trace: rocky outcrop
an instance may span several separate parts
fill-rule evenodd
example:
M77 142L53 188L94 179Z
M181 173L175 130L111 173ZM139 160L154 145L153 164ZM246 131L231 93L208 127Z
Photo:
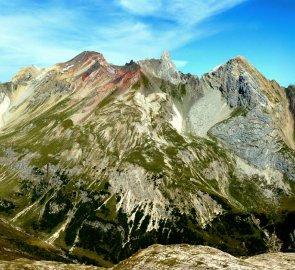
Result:
M161 58L162 59L151 59L139 61L138 63L143 69L146 73L150 74L155 77L171 82L173 84L179 84L185 81L181 78L181 74L176 70L176 67L171 58L168 52L164 52Z
M218 138L225 146L232 150L235 154L248 162L258 169L263 170L269 167L276 169L287 175L290 179L295 180L295 172L293 156L286 156L284 152L285 147L273 122L271 115L265 112L258 107L257 107L249 111L245 116L241 115L230 119L213 127L210 131L211 135Z
M260 73L258 73L243 57L239 56L218 67L203 76L202 78L206 87L218 90L222 93L227 102L230 107L235 108L241 106L250 109L255 107L258 105L266 107L268 103L259 84L260 80L265 80Z
M130 258L122 262L113 268L115 270L138 270L159 269L163 270L174 269L174 270L193 269L203 270L208 269L225 269L248 270L267 270L278 269L287 270L295 269L294 265L295 259L295 254L291 254L273 253L242 259L237 258L213 248L204 246L175 245L167 246L154 245L145 250L139 252Z

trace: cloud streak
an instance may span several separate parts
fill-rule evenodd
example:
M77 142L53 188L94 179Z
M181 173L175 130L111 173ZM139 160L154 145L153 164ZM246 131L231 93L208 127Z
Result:
M132 59L137 60L148 57L158 57L163 50L174 50L183 46L193 40L212 34L217 29L209 29L199 25L203 21L240 3L244 0L209 0L205 1L155 0L117 0L107 3L101 0L91 0L85 1L73 0L71 5L66 1L47 0L41 4L33 0L29 1L24 6L23 1L8 2L0 0L0 8L1 12L0 19L0 81L8 81L20 67L32 64L40 66L47 66L61 61L65 61L84 50L93 50L102 52L109 61L119 65ZM179 58L178 64L179 68L187 63Z
M169 20L173 21L182 25L192 26L205 19L213 16L217 14L235 6L245 1L246 0L185 0L187 1L179 0L144 0L140 1L136 0L119 0L120 5L125 9L130 12L138 15L156 17L162 19Z

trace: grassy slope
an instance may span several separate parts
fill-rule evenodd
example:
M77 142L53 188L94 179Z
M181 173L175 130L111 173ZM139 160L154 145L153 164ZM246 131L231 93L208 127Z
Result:
M11 132L0 137L1 155L5 157L7 149L14 149L15 158L0 166L0 199L8 200L13 206L3 209L2 215L7 218L13 217L27 206L34 205L14 222L31 233L48 240L65 222L71 209L76 217L68 223L65 231L61 233L55 244L67 251L71 246L76 245L72 255L82 261L106 266L128 256L139 248L157 242L167 243L180 242L202 243L217 246L222 249L241 254L253 253L265 250L265 238L261 229L251 221L251 213L265 218L264 225L267 229L274 220L273 213L290 212L294 210L291 197L278 194L281 201L281 208L277 209L273 202L264 198L257 178L237 179L234 172L234 162L230 153L221 148L214 142L200 138L183 138L167 123L166 112L162 111L152 120L150 128L168 143L159 146L153 137L142 134L138 137L137 125L142 125L141 112L133 103L134 94L143 86L148 87L148 80L145 76L141 84L135 85L127 98L119 102L111 95L101 103L93 117L82 125L73 125L69 117L83 105L83 101L75 107L69 107L70 100L64 99L44 113L21 124L16 128L27 132ZM142 167L154 177L164 179L164 185L159 188L166 198L171 201L169 207L173 210L174 220L161 224L159 232L154 231L146 233L146 223L131 232L131 241L122 250L122 244L130 229L125 213L116 209L116 204L119 199L119 194L111 195L108 183L108 170L102 166L104 156L108 156L107 167L115 169L123 169L129 163ZM196 222L195 213L185 214L181 212L181 199L174 200L171 195L180 191L185 202L186 195L199 191L208 194L226 210L226 214L218 218L207 229L202 229ZM210 171L210 164L215 161L225 169L225 173L220 173L223 180L206 176L204 170ZM29 178L22 177L22 169L17 166L27 156L31 157L27 165ZM180 151L193 153L194 159L187 161L178 155ZM78 159L71 159L71 155L75 155L74 144L83 151ZM99 222L110 228L107 232L92 226L95 222ZM275 219L277 223L283 222L285 217L292 219L288 213ZM143 214L138 208L136 223ZM110 139L104 135L106 130L111 134ZM57 205L58 211L54 212L52 205ZM80 241L76 242L76 235L80 235ZM119 122L121 132L117 131Z

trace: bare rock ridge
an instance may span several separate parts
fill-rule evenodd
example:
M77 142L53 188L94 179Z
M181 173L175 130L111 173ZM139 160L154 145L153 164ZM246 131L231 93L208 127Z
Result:
M13 249L23 246L28 250L20 252L28 259L52 260L50 253L55 255L54 260L83 263L106 267L110 267L129 257L137 251L153 244L186 244L210 246L237 256L249 256L271 251L295 251L295 221L294 88L284 89L275 82L267 79L244 58L239 56L215 68L200 78L177 71L175 65L166 51L160 59L148 59L119 66L108 63L100 53L85 51L67 62L41 69L33 66L23 69L8 82L0 85L0 218L0 227L3 222L11 224L13 233L17 231L33 238L7 236L9 230L4 230L3 239L13 239ZM41 242L54 248L42 256ZM250 262L236 260L251 267ZM34 237L38 238L38 246L34 245Z
M161 245L154 245L144 250L141 250L131 257L123 261L117 265L111 268L105 268L73 264L65 264L56 262L44 261L20 260L10 261L0 261L0 268L7 269L20 270L24 269L33 270L53 269L54 270L72 269L83 270L101 270L105 269L116 270L152 270L156 269L163 270L186 270L184 269L213 270L231 269L242 270L271 270L275 269L286 270L290 270L295 269L295 254L289 253L272 253L260 255L242 259L237 258L226 253L210 247L202 246L176 245L163 246Z
M141 251L113 268L115 270L143 270L156 269L167 270L172 269L176 270L191 269L206 270L204 269L217 270L225 269L252 270L295 269L294 262L295 258L295 254L272 253L272 254L254 256L246 259L239 259L213 248L204 246L175 245L167 246L155 245Z

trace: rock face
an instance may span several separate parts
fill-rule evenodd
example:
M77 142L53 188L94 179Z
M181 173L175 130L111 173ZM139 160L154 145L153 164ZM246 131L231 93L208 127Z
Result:
M295 264L295 254L273 253L251 257L246 259L239 259L213 248L204 246L175 245L167 246L155 245L137 253L133 256L113 268L115 270L153 270L151 269L167 270L171 269L176 270L194 269L203 270L207 269L214 270L222 269L241 270L260 270L284 269L288 270L295 269L294 262Z
M186 81L183 77L182 79L181 73L177 72L176 67L176 66L172 60L168 52L166 52L168 51L164 52L160 59L155 59L139 61L138 63L145 71L153 76L175 84L179 84Z
M69 260L109 267L133 254L139 249L156 243L165 244L185 243L212 246L235 255L253 255L268 251L292 251L295 247L295 222L294 126L293 93L282 88L275 81L269 81L242 57L235 58L199 78L178 72L168 53L164 53L161 59L142 60L137 63L132 61L124 66L116 66L108 63L100 53L84 52L71 60L45 69L30 67L23 69L10 82L0 85L0 212L2 219L21 230L56 248Z
M294 148L293 135L292 118L288 109L288 101L286 95L279 87L276 83L267 81L263 76L241 57L237 57L214 71L204 75L204 80L209 88L221 91L226 99L228 105L232 108L239 108L239 116L227 120L220 124L213 127L210 131L212 135L220 140L237 155L261 170L265 169L269 167L274 168L288 175L289 179L294 179L294 159L284 153L285 143ZM281 118L284 114L285 119Z

